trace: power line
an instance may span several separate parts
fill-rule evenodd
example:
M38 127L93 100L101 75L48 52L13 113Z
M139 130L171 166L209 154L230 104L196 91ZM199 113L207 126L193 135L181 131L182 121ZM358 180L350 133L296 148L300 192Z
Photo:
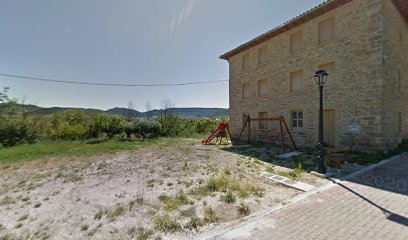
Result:
M224 82L228 82L230 80L222 80L208 81L192 82L178 83L174 83L142 84L132 84L110 83L104 83L88 82L84 82L70 81L54 79L25 76L17 75L12 74L0 73L0 76L6 77L23 79L37 81L45 82L60 83L68 84L87 85L102 86L123 87L149 87L170 86L182 86L191 85L208 84Z

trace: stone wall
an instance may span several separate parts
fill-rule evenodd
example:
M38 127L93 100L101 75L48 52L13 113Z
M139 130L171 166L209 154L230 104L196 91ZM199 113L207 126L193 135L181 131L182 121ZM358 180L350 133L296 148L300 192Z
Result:
M408 93L407 89L408 85L408 24L399 13L394 4L388 0L383 0L383 10L384 20L383 24L384 32L384 55L383 59L384 71L384 87L383 91L384 111L383 123L386 147L390 149L394 148L400 143L402 139L408 137ZM400 124L399 114L401 114L401 127Z
M300 145L315 145L318 141L318 90L313 78L313 73L317 70L319 65L334 61L336 69L336 84L325 87L324 98L325 109L335 109L335 144L348 146L353 145L360 149L367 150L386 149L391 136L386 133L390 127L386 123L390 118L384 107L386 100L384 86L389 75L384 70L387 66L383 64L384 58L384 49L387 45L383 31L385 22L391 19L384 18L385 0L355 0L344 5L260 44L229 59L230 67L230 124L233 136L237 138L242 128L242 113L248 113L253 117L257 117L259 112L268 112L268 117L279 115L283 115L290 126L290 115L292 110L303 110L304 127L300 129L292 129L296 142ZM318 43L318 23L334 15L335 21L336 38L324 43ZM297 70L304 70L304 89L300 92L290 92L290 73ZM302 51L294 53L290 52L290 35L303 30L304 47ZM267 79L268 83L269 97L257 97L257 82L262 79ZM264 46L268 46L268 61L263 64L258 64L258 49ZM249 82L251 86L252 94L249 99L242 99L242 84ZM249 69L242 69L242 56L250 53L251 65ZM252 125L251 135L257 131L257 122ZM358 132L350 132L350 125L357 126ZM406 121L403 128L407 127Z

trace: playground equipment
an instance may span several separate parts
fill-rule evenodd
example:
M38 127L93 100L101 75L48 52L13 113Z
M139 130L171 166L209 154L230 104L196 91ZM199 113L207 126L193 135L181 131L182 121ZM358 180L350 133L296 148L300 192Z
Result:
M247 126L248 126L248 143L250 143L251 139L251 122L256 121L260 122L261 121L278 121L280 126L280 131L282 147L283 151L287 150L286 149L284 133L285 129L287 133L288 134L293 146L296 151L297 147L290 131L283 116L274 117L270 118L251 118L248 114L248 116L241 131L239 138L240 141L242 136L242 135ZM270 144L274 142L274 139L269 138L268 141Z
M216 142L217 143L218 143L218 139L220 136L220 140L219 143L223 142L222 141L223 135L225 135L228 141L228 138L231 139L228 123L220 123L216 130L205 140L202 140L203 145L204 144L207 144L211 142L214 137L217 137Z

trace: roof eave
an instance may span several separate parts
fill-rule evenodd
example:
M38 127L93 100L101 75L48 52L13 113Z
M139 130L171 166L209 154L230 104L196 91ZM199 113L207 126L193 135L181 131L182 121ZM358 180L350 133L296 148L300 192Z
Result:
M254 46L258 45L258 44L274 37L290 30L311 20L317 17L334 9L352 1L353 0L327 0L327 1L307 11L277 27L271 30L266 32L255 38L239 46L232 50L221 55L219 58L228 61L232 57Z

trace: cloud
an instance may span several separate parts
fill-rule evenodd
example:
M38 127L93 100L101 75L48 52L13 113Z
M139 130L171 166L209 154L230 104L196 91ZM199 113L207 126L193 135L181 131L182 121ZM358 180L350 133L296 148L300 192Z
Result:
M194 5L195 0L186 0L185 4L183 5L181 10L179 14L171 20L167 28L170 33L172 34L178 30L190 17L193 11Z

